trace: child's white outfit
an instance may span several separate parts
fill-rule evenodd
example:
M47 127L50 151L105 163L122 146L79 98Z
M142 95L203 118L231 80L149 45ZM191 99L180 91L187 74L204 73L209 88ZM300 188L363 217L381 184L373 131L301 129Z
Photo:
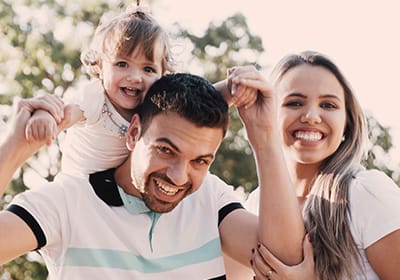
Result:
M129 155L129 151L126 146L125 132L130 123L122 117L116 110L106 95L100 79L91 82L85 87L82 93L68 95L65 102L79 105L84 114L85 120L78 122L68 129L64 139L61 144L62 160L61 171L68 174L78 176L87 175L96 172L119 166Z

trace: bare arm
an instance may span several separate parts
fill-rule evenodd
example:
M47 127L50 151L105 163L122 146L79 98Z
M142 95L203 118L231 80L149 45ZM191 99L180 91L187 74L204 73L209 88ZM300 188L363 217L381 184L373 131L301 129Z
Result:
M248 108L254 104L257 98L257 89L250 87L245 86L232 83L231 77L231 73L235 72L236 67L228 69L228 75L227 79L218 82L214 84L216 88L223 96L229 106L234 105L239 108L244 107Z
M53 96L43 96L30 99L19 100L15 105L11 122L9 124L9 131L0 146L0 195L2 196L7 185L11 179L16 169L21 165L45 143L43 142L34 141L28 142L25 136L25 129L26 123L35 109L41 108L51 111L55 118L61 119L62 117L58 110L54 110L55 106L63 107L61 100ZM11 212L3 211L0 214L0 264L4 263L36 248L37 244L36 238L28 226L21 219Z
M7 185L10 181L17 168L21 165L41 147L45 142L27 142L25 136L25 126L33 111L37 109L43 109L49 111L55 119L61 120L63 117L63 103L60 98L52 95L46 95L44 96L36 97L29 99L19 99L14 105L14 110L13 115L9 124L7 133L0 146L0 196L2 196Z
M314 261L312 244L310 242L307 235L303 242L304 260L300 264L292 266L288 266L284 264L272 255L265 246L261 245L254 252L252 261L253 267L256 277L255 279L265 279L266 274L270 275L270 279L293 280L316 280L317 278L314 267Z
M272 90L268 84L253 66L236 68L232 81L245 86L258 89L260 93L257 102L249 108L240 108L239 112L247 132L249 140L255 154L260 190L260 207L257 236L257 221L255 226L247 220L246 216L241 213L230 213L226 222L236 223L237 231L232 231L236 226L229 226L232 236L228 240L232 241L233 238L238 238L236 242L241 243L239 248L245 256L250 253L257 239L263 244L279 259L285 264L292 265L300 263L302 259L302 242L304 235L304 227L298 203L289 176L281 148L281 143L277 125L276 109L276 100ZM236 248L226 249L229 255L245 264L251 260L241 260ZM245 231L248 237L240 234ZM226 246L235 246L229 242ZM226 237L222 236L223 242Z
M72 126L76 123L84 119L84 115L82 110L80 109L78 105L73 104L69 104L61 109L65 112L64 117L61 121L57 121L49 112L41 109L35 111L32 116L28 121L26 127L26 131L25 133L28 141L46 141L46 145L50 145L52 141L56 138L60 131L68 128Z
M40 109L46 110L56 119L60 122L60 129L69 117L64 118L63 102L57 96L47 95L46 96L36 97L29 99L22 99L16 102L12 119L8 125L9 129L7 134L0 146L0 195L2 196L7 185L11 179L16 169L20 166L30 157L42 147L46 143L43 141L27 141L25 134L26 125L32 114L35 110ZM0 264L3 264L21 255L33 250L37 248L37 241L35 236L31 230L23 220L13 213L6 211L0 211Z
M387 280L392 280L399 279L400 271L400 229L387 235L370 246L366 250L366 255L369 262L374 270L378 275L380 279Z
M19 256L36 249L37 245L37 241L34 234L24 221L14 214L10 212L4 210L0 212L0 265L1 265Z
M221 238L222 248L225 254L247 267L250 267L250 261L252 254L252 249L256 247L258 239L258 217L243 209L238 209L226 216L219 226L219 229Z
M57 134L64 129L68 128L82 118L83 114L78 105L67 105L65 108L61 99L55 95L47 95L26 99L19 99L14 106L14 110L13 115L9 124L7 133L0 146L0 196L2 196L6 187L11 180L14 173L24 162L41 148L47 142L43 139L39 140L32 139L28 141L25 134L27 124L31 118L34 111L39 110L46 111L42 113L49 114L58 122L57 130Z

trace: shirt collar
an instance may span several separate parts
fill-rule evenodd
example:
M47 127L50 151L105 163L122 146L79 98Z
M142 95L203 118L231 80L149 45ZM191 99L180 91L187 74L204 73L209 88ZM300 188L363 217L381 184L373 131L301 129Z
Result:
M105 203L110 206L124 206L131 214L135 214L146 213L152 212L145 204L143 200L137 197L125 193L123 189L116 184L114 176L115 169L111 169L91 174L89 177L89 181L97 196Z
M122 188L118 186L118 188L119 194L122 200L123 204L131 214L135 214L148 213L152 211L145 205L145 204L143 200L135 196L130 195L124 192Z

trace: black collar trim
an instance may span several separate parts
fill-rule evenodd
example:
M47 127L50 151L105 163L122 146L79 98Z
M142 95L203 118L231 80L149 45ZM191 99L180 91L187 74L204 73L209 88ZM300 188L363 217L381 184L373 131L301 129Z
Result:
M89 175L89 181L97 196L103 201L107 204L111 206L123 206L123 202L119 193L117 185L114 178L115 168L95 173Z

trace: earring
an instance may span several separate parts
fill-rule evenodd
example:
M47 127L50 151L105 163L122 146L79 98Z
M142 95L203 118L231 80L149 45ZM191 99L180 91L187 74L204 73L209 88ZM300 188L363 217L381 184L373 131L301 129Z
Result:
M346 138L345 139L345 135L343 135L341 139L341 142L344 142Z

